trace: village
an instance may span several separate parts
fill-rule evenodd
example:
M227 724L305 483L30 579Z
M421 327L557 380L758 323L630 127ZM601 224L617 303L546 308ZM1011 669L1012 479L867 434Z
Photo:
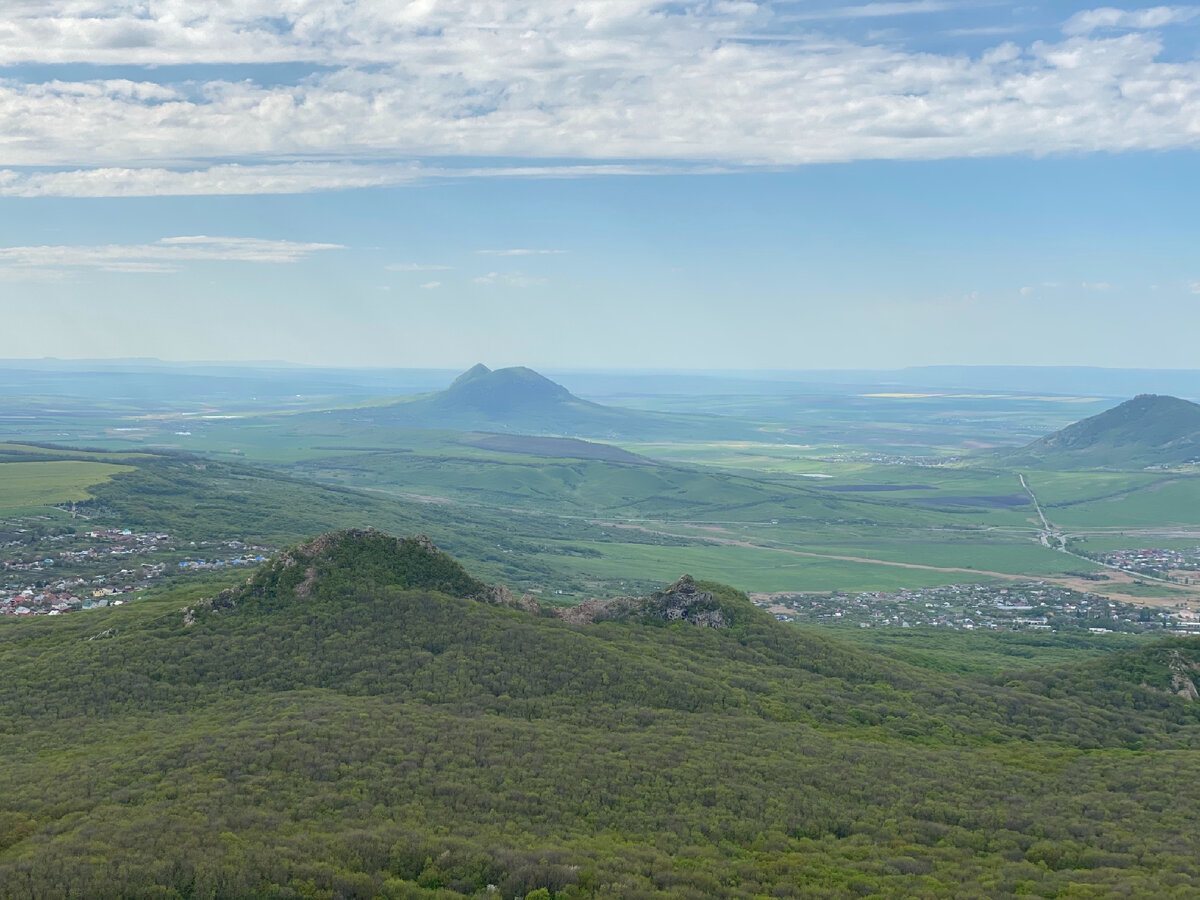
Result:
M1079 592L1042 581L1031 581L1003 586L994 584L963 584L887 592L774 595L758 595L754 601L775 615L778 620L799 623L867 627L943 627L955 629L1030 630L1141 633L1153 631L1200 635L1200 623L1195 612L1185 609L1154 609L1118 601L1096 594Z
M1200 546L1180 550L1157 548L1124 549L1101 553L1085 554L1103 564L1129 572L1167 580L1186 585L1200 584Z
M0 560L0 616L57 615L123 605L165 577L257 565L276 551L272 548L231 540L224 541L178 542L165 532L137 532L127 528L101 528L78 532L66 529L47 534L32 528L12 527L4 529L0 553L13 554Z

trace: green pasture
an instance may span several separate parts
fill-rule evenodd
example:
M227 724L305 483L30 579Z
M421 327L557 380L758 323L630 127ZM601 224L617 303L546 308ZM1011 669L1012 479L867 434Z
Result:
M716 535L722 538L747 541L779 548L834 555L865 557L887 561L939 567L969 568L1022 575L1047 575L1073 571L1089 571L1095 567L1086 562L1042 546L1035 538L1036 530L1031 527L1025 534L987 529L960 530L941 528L874 525L829 525L818 529L781 524L776 526L731 526ZM665 525L663 529L682 536L701 538L714 534L700 529ZM962 580L962 576L949 574L948 581Z
M1151 486L1170 477L1162 474L1084 471L1074 472L1057 472L1021 469L1022 473L1044 507L1052 507L1082 503L1119 496L1125 493Z
M0 462L0 509L14 510L87 500L91 495L88 489L108 481L115 475L134 470L131 466L76 460L51 460L42 462Z
M1045 507L1046 516L1056 525L1066 528L1133 528L1151 528L1169 526L1200 526L1200 477L1177 475L1157 478L1153 481L1126 491L1086 502Z
M574 575L577 582L585 583L590 580L612 583L625 579L642 582L670 583L686 572L700 578L725 582L747 591L885 591L947 584L965 580L984 582L988 579L900 567L798 556L765 549L713 545L707 546L659 547L634 544L574 542L573 546L601 554L555 559L552 564L556 568Z
M1090 571L1098 567L1032 542L992 542L982 539L947 542L928 540L866 543L854 546L809 545L799 549L842 555L861 556L883 560L938 567L973 569L1019 575L1052 575L1072 571ZM944 577L947 581L960 581L968 576L949 574Z

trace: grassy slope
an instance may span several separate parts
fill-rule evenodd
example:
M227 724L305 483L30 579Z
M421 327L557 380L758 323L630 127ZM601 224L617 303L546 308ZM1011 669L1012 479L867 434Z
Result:
M1140 469L1150 465L1177 464L1200 457L1200 405L1169 396L1140 395L1113 408L1070 425L1010 454L1015 461L1036 461L1045 466L1060 469L1106 467Z
M78 460L0 463L0 510L42 506L89 499L89 488L109 480L119 473L132 471L132 467Z

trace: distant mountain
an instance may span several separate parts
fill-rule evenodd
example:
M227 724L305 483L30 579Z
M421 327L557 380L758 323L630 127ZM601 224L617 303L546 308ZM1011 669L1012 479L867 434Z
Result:
M634 439L671 436L702 435L719 438L746 438L757 432L754 425L726 417L649 412L601 405L579 398L559 384L524 366L492 370L479 363L459 376L445 390L411 397L386 406L364 407L343 413L358 424L392 427L616 439Z
M1174 397L1147 394L1138 396L1102 413L1080 421L1011 453L1011 458L1072 467L1103 467L1136 468L1200 460L1200 405Z

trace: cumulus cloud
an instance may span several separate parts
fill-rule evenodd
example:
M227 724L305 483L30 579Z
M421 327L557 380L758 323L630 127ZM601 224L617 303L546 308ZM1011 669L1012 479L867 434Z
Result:
M342 249L342 245L237 237L180 236L161 239L153 243L132 245L55 245L0 247L0 269L18 277L20 273L60 273L66 269L89 269L113 272L145 274L177 272L179 263L190 261L224 261L275 264L295 263L317 252Z
M1089 10L1071 17L1062 40L1004 44L976 54L906 50L902 42L864 43L809 30L785 4L696 0L666 7L656 0L610 2L474 0L393 4L360 0L241 0L9 0L0 14L0 65L76 63L133 67L209 63L210 79L172 83L169 71L146 68L144 77L35 81L29 74L0 79L0 181L0 195L108 196L292 192L401 185L427 177L464 178L498 174L544 177L655 171L681 163L697 167L787 166L864 159L914 159L1200 147L1200 59L1165 60L1159 29L1192 19L1197 7ZM947 8L952 0L906 0L836 8L841 17L901 16ZM220 64L286 62L310 69L283 82L222 78ZM491 165L430 170L402 161L421 157L573 161L575 165Z

